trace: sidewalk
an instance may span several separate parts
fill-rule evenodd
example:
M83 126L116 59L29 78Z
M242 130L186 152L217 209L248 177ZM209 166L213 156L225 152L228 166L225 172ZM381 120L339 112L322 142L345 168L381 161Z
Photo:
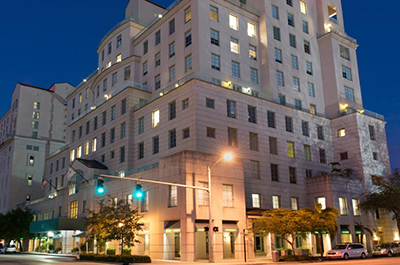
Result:
M246 262L243 261L245 260L226 259L228 260L218 260L213 264L234 265L247 265L258 264L256 265L265 264L273 264L274 262L270 259L253 259L249 260ZM187 265L193 265L201 263L201 264L205 263L209 263L209 261L205 259L198 260L195 262L187 262L176 260L177 261L171 260L162 260L154 259L153 261L152 259L152 264L163 265L169 265L167 264L174 265L182 264Z
M78 259L79 257L79 256L77 253L76 255L72 254L62 254L50 253L34 252L22 252L22 254L35 255L53 256L58 257L62 257L73 258Z

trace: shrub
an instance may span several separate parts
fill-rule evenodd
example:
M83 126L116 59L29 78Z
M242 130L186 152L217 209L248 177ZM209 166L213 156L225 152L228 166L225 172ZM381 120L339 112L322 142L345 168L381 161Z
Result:
M40 249L38 245L35 249L35 252L40 252Z
M50 251L54 250L54 245L52 244L50 244L49 243L48 248Z
M116 248L108 248L106 252L108 256L109 255L115 255L116 253Z
M123 248L123 253L122 254L123 256L127 256L131 255L131 248Z
M62 249L60 248L58 248L53 251L57 253L62 251Z
M109 262L130 263L151 263L151 259L149 256L129 255L124 256L116 255L101 255L89 253L87 254L81 254L80 256L80 260L98 261Z
M71 248L71 252L78 252L80 250L76 247L72 249Z

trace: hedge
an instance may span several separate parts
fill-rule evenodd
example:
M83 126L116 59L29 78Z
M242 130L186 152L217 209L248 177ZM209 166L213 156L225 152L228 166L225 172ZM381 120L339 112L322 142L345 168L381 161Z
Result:
M115 255L116 253L116 248L108 248L106 252L108 256L109 255Z
M86 254L80 254L80 260L98 261L111 262L132 263L151 263L151 259L149 256L131 255L122 256L118 255L107 255L93 254L90 253Z

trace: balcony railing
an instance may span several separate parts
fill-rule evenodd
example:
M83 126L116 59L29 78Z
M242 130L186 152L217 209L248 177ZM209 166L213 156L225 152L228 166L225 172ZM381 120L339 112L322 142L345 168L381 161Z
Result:
M344 110L339 111L338 115L339 117L342 116L348 115L354 113L358 113L374 118L384 121L385 121L384 115L379 114L368 110L363 109L359 109L355 107L350 107Z

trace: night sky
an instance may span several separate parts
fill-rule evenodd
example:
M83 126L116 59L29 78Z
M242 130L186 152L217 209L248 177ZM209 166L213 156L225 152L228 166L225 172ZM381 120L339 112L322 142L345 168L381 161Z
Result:
M17 82L25 83L46 88L50 87L54 82L67 82L73 85L77 85L97 67L97 55L96 50L101 39L108 30L123 19L125 15L124 10L129 0L41 0L37 1L26 0L3 1L0 10L0 32L1 36L0 47L1 55L0 74L2 97L0 97L0 115L4 114L10 106L12 92ZM387 122L387 134L392 168L400 166L400 138L398 133L400 129L399 92L400 86L396 77L399 70L400 52L395 52L399 47L400 38L397 33L398 15L400 8L400 1L385 1L384 5L376 5L376 1L368 0L342 0L347 34L357 39L360 46L357 51L364 105L366 109L385 115ZM154 0L162 6L168 6L173 0Z

